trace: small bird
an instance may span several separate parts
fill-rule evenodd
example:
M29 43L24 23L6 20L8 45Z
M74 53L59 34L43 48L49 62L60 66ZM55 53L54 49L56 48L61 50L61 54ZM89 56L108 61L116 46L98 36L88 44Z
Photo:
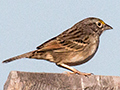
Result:
M67 69L71 71L76 74L87 76L87 75L91 75L91 73L87 73L81 72L70 66L72 66L79 65L84 63L90 60L95 54L98 48L99 44L99 39L103 31L111 29L114 29L99 18L92 17L88 17L90 18L82 19L84 20L80 21L74 25L70 28L63 32L57 36L49 40L37 47L37 50L32 51L21 55L10 58L4 61L3 62L3 63L7 63L13 61L17 59L25 58L38 59L43 59L52 62L56 63L56 65Z

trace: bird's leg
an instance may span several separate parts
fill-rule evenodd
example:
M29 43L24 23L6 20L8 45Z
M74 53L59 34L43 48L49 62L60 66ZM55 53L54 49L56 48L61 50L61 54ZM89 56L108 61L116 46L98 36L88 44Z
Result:
M87 76L92 74L90 73L84 73L77 70L76 69L69 66L65 64L63 64L57 63L58 66L65 68L75 73L76 74Z

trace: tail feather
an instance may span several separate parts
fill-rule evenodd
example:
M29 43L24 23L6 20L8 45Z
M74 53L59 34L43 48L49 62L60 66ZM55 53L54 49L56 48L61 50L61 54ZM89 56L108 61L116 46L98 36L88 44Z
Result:
M3 63L7 63L18 59L25 58L29 58L31 56L33 51L31 52L30 52L20 55L7 59L2 62Z

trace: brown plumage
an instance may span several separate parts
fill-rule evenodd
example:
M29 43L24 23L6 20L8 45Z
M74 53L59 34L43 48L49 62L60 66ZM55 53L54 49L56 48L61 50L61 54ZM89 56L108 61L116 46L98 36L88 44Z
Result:
M74 72L75 73L82 75L90 75L90 73L83 73L69 66L72 66L82 64L86 62L91 59L94 55L98 48L99 42L99 38L103 31L110 29L112 29L112 27L108 25L101 20L97 18L91 17L89 18L87 18L77 23L69 29L65 31L59 35L49 40L41 45L37 47L37 50L26 53L3 61L3 63L6 63L17 59L24 58L44 59L48 61L56 63L56 65L57 65L64 68L68 69Z

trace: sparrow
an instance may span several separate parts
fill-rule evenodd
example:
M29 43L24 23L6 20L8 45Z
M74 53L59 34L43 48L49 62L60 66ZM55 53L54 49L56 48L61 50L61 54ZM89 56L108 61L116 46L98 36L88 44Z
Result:
M70 28L63 32L57 36L47 41L39 46L38 46L36 50L25 53L21 55L16 56L8 59L4 61L3 62L3 63L7 63L18 59L25 58L36 59L41 60L41 59L49 61L55 63L57 66L62 67L71 71L76 74L87 76L87 75L91 75L91 73L87 73L81 72L76 69L70 66L72 66L79 65L85 63L91 59L95 54L98 49L100 37L102 33L106 30L113 29L110 25L107 24L102 20L98 18L93 17L89 17L89 18L84 19L81 21L80 21L74 25Z

